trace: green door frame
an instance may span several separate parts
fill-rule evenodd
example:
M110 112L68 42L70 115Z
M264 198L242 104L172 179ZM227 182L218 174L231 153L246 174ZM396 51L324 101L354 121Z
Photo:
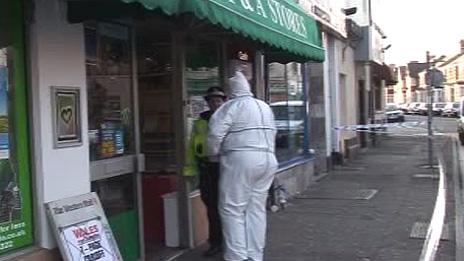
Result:
M1 1L6 4L5 12L7 18L6 23L1 24L7 28L1 28L7 35L9 39L8 51L12 58L12 66L10 70L9 76L13 78L13 83L10 87L11 93L8 101L9 105L8 124L10 128L10 159L12 155L15 161L12 165L12 170L17 172L17 181L21 197L21 212L20 217L11 221L0 224L0 236L6 237L7 239L0 241L0 255L21 248L32 245L34 240L33 229L31 189L31 181L29 147L28 116L27 87L25 57L25 44L23 10L23 1L13 0Z

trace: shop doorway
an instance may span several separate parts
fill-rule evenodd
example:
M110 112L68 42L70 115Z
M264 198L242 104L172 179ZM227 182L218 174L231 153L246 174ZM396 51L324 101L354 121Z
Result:
M138 94L141 152L145 157L145 170L141 176L143 204L143 227L145 251L148 260L165 260L177 254L187 244L183 240L189 236L194 247L207 242L208 226L205 207L201 201L197 182L190 182L186 187L180 175L182 163L179 159L185 152L194 120L198 118L200 113L208 109L203 97L210 86L221 86L221 45L213 41L209 41L188 35L182 35L179 39L172 32L175 28L154 18L152 21L145 21L137 26L137 62ZM191 231L181 226L187 222L191 222ZM183 199L182 192L184 185L187 196Z
M145 251L148 260L163 260L177 253L180 245L179 232L179 223L177 190L178 182L176 148L176 129L178 125L175 119L182 122L182 116L178 115L180 103L176 102L175 93L182 91L181 86L174 88L174 74L172 36L168 25L164 26L165 30L161 30L160 21L146 21L137 26L137 72L140 136L141 151L145 158L145 170L141 174L141 193L143 200L143 227Z
M207 222L205 209L195 184L185 184L181 176L182 169L181 160L188 139L191 124L206 107L203 96L208 86L222 86L223 57L220 41L205 41L186 36L178 37L174 32L180 27L167 18L155 16L125 24L121 22L87 22L85 27L89 136L92 185L92 191L97 191L125 261L140 258L147 260L165 260L179 253L182 247L205 243L207 238Z
M179 230L172 221L178 220L176 191L178 178L176 166L175 117L174 103L172 39L169 27L164 31L154 30L160 26L155 23L145 21L139 24L133 22L126 24L119 22L86 22L85 27L89 135L92 188L99 195L124 260L136 260L141 257L150 260L162 260L177 252L179 244Z

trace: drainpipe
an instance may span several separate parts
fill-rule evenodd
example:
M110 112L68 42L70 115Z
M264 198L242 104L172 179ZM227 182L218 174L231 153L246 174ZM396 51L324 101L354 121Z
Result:
M332 117L331 100L331 96L329 82L329 71L328 50L326 50L325 55L325 59L323 63L323 83L324 95L325 117L325 133L326 143L325 141L326 147L326 159L330 159L332 148ZM327 36L326 32L322 32L322 38L324 46L328 46Z
M372 26L373 25L372 16L372 5L371 0L368 0L368 12L369 26Z
M303 87L302 85L303 91L303 98L305 105L304 107L305 111L306 118L304 121L304 133L305 131L303 149L305 153L309 152L309 149L311 145L310 142L309 136L312 132L311 131L311 112L309 109L309 101L310 81L311 77L310 76L310 69L308 63L302 63L301 66L302 81Z

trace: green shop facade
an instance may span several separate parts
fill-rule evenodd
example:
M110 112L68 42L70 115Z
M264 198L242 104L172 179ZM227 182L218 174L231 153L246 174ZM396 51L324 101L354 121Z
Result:
M310 153L311 143L308 95L312 77L308 63L323 62L324 54L316 22L291 1L263 0L13 0L0 0L0 257L6 259L22 256L23 260L60 260L60 255L46 216L45 203L94 191L100 199L124 260L166 260L188 249L207 242L207 218L195 183L183 177L185 150L193 120L207 107L202 97L207 87L216 86L227 88L227 78L230 72L238 68L244 72L252 86L255 96L268 102L274 110L278 132L276 143L280 168L275 181L292 194L305 189L314 178L314 156Z

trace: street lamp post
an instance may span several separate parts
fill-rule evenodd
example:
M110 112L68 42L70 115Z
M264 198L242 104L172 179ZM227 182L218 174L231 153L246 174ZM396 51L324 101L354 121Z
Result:
M434 79L428 79L427 81L426 79L427 87L427 92L428 114L428 118L427 122L428 132L428 159L429 167L431 170L433 175L433 141L432 118L433 88ZM426 77L428 74L428 77L433 78L434 76L430 67L431 67L430 62L430 54L428 50L426 53L426 58L427 68Z

